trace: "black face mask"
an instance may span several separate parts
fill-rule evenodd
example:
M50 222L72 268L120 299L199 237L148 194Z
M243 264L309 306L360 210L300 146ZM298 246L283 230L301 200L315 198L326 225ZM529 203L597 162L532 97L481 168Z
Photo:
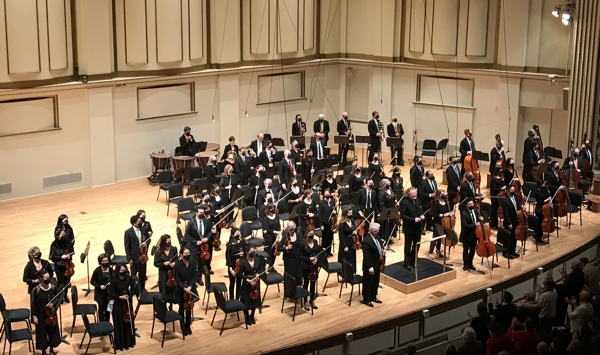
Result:
M45 279L44 278L43 283L46 285L50 284L51 280L50 282L50 279Z
M398 121L396 120L392 120L393 123L394 121L394 123Z
M360 173L361 170L360 169L356 169L355 172L356 173Z
M298 148L298 144L295 144L294 147L297 148Z
M379 115L377 115L376 114L375 119L379 119Z
M255 252L252 252L247 255L252 258L255 256Z
M420 161L416 164L420 166L424 163L421 161Z
M190 255L186 255L182 257L184 258L183 259L187 261L191 260L190 259Z
M372 184L370 184L369 187L371 190L374 190L374 185Z
M578 153L574 153L573 155L576 159L579 155Z
M386 185L385 188L387 190L391 187L388 185Z
M299 184L295 183L291 185L294 187L297 187L298 185Z
M332 178L332 175L327 175L328 178Z
M62 222L63 225L67 225L68 224L68 220L66 219L65 218Z
M164 244L166 245L164 246L168 247L171 247L171 243L169 242Z
M191 133L190 132L186 132L185 135L187 136L191 136Z
M36 259L41 259L42 253L40 252L41 253L37 253L33 255L33 258Z
M291 234L295 234L296 232L296 228L290 228L289 230L288 228L288 232L291 236Z
M121 276L127 276L128 272L126 271L122 271L118 274Z
M453 161L452 163L453 165L457 165L458 163L458 161Z
M312 235L308 235L307 238L312 240L313 238L314 240L314 235L310 234Z
M105 268L109 266L109 263L101 263L100 265Z
M472 209L473 211L475 207L473 206L468 206L468 209L472 211Z
M445 195L441 195L441 199L444 200L445 200L447 196Z
M379 160L379 158L375 158L372 160L377 161Z
M242 156L246 156L246 152L242 152L241 155Z
M560 170L560 166L556 166L554 169L555 171L559 171Z
M427 178L430 180L434 180L436 178L433 176Z
M325 198L324 199L330 200L329 199L332 197L328 195L327 195L323 197Z

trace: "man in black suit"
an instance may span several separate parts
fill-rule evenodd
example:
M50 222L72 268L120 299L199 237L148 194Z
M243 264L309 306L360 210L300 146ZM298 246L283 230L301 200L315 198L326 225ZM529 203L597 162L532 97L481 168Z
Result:
M292 179L292 178L296 176L296 172L295 168L296 164L293 158L291 158L289 150L284 150L284 157L279 164L278 172L281 185L281 188L287 192L287 187Z
M520 255L516 253L516 240L515 233L516 227L518 223L517 216L517 211L522 209L521 208L514 193L515 189L512 185L509 189L506 190L507 196L504 200L502 205L504 217L504 228L510 231L511 236L509 242L508 253L505 253L504 256L511 259L514 258L518 258Z
M271 163L271 159L273 159L273 163L275 162L274 157L275 159L275 150L272 145L272 141L266 141L264 144L265 148L260 154L258 160L258 164L260 164L266 167L271 167L275 166Z
M265 172L265 168L259 164L256 168L254 173L249 180L249 184L253 190L252 193L247 201L247 205L255 205L254 202L258 200L258 193L264 188Z
M465 198L474 199L477 195L474 184L474 177L471 171L465 174L465 181L461 183L460 190L460 194L459 203L464 202L458 207L462 211L467 209Z
M179 139L180 146L181 150L181 155L184 156L193 156L192 149L192 145L196 142L191 134L191 129L188 125L184 129L184 133Z
M494 308L491 297L492 296L488 297L488 306L489 314L494 316L496 320L500 323L503 329L508 329L511 325L512 320L517 310L517 305L513 303L513 296L510 292L506 291L503 294L503 301L501 304L496 297L496 307Z
M412 270L415 264L415 255L418 251L421 237L422 222L425 218L420 204L417 200L417 188L411 187L405 191L405 197L400 204L400 213L403 224L403 231L405 236L404 255L404 268L408 270Z
M379 234L380 227L378 223L371 223L369 226L369 233L364 238L362 243L363 257L363 303L369 307L373 307L372 301L379 304L383 302L377 298L380 278L380 270L381 260L385 252L383 245L384 241L380 239Z
M422 158L419 156L415 156L413 162L414 160L414 165L410 170L410 176L411 186L417 188L419 187L422 181L425 178Z
M524 142L522 161L522 162L524 166L528 164L529 158L529 153L533 148L535 132L533 129L529 129L528 134L528 136ZM524 168L523 173L523 177L524 181L529 181L529 177Z
M448 159L451 164L446 170L446 178L448 185L448 199L450 208L453 209L454 207L454 200L456 196L460 191L460 186L462 182L463 177L458 166L458 158L453 156Z
M568 156L565 160L563 164L563 170L568 169L572 167L578 171L579 173L583 167L583 160L581 156L580 155L580 150L579 148L575 148L572 156Z
M419 194L420 202L421 206L426 209L429 209L430 203L433 199L437 190L437 182L435 181L435 177L432 171L428 170L426 173L426 179L422 181L420 186L418 190ZM425 228L429 231L433 231L433 215L428 212L425 216Z
M246 148L243 147L239 149L239 154L236 158L234 164L234 170L236 173L239 181L241 181L244 174L249 173L252 167L252 163L251 158L247 156Z
M266 200L268 199L267 195L271 195L270 196L269 198L273 199L273 204L275 201L275 191L271 190L272 180L268 178L264 180L262 188L258 193L256 206L258 211L261 207L268 202L270 202Z
M591 145L589 141L585 141L581 148L580 154L582 157L583 161L585 161L589 162L591 170L592 168L593 170L593 153L591 149Z
M361 217L368 219L367 223L373 220L373 216L369 217L373 211L376 218L379 213L378 206L378 198L377 193L374 189L374 185L372 180L368 180L364 187L358 192L359 196L357 204L358 206L358 212Z
M501 142L496 142L496 146L491 150L490 155L490 160L489 171L492 176L494 176L494 172L495 170L496 164L498 161L503 155L504 149Z
M371 141L370 146L368 161L371 162L374 154L380 151L381 141L381 136L379 124L379 115L377 111L372 111L372 118L368 124L368 130Z
M255 166L259 164L259 158L260 154L265 150L264 133L258 133L257 135L257 139L252 141L250 145L250 147L254 153L255 155L252 156L253 162L253 166Z
M467 155L472 155L472 151L473 153L476 149L475 148L474 142L470 136L471 135L471 131L469 129L469 136L465 136L460 143L459 147L459 151L461 154L460 160L461 166L461 171L464 175L465 168L464 170L464 160Z
M532 149L528 153L528 157L526 162L523 168L523 176L528 178L524 181L532 181L535 179L532 175L532 171L533 167L538 166L545 161L539 156L538 147L538 143L534 141L532 145Z
M296 114L295 122L292 126L292 136L303 136L306 132L306 124L302 121L302 117L300 114Z
M347 112L342 112L342 119L337 122L337 130L338 136L350 137L351 134L350 129L350 123L348 119L348 115ZM339 153L340 157L343 162L347 161L348 146L344 144L339 144Z
M197 266L200 271L204 265L210 266L211 256L207 259L200 257L201 247L204 243L209 246L209 256L212 251L210 249L212 246L212 233L216 233L216 226L211 230L211 222L205 218L206 205L197 205L195 216L191 218L186 227L182 242L187 244L187 248L191 251L190 263ZM204 284L201 279L201 273L199 273L198 282L202 287Z
M392 115L392 121L387 127L387 133L388 137L397 138L402 138L404 133L402 124L397 122L397 117ZM404 166L403 153L403 144L392 148L391 155L393 160L395 155L396 162L401 166ZM398 135L395 133L398 132Z
M325 121L325 117L323 114L319 114L317 122L316 120L313 125L313 129L314 133L321 133L323 143L326 147L328 142L330 129L329 123L326 119Z
M325 155L326 153L325 149L326 145L324 142L325 138L321 133L315 133L315 138L316 140L310 144L310 149L313 153L313 156L316 160L316 170L318 170L320 165L319 162L326 159Z
M127 260L131 267L131 276L135 276L137 275L140 281L141 287L144 291L145 287L147 266L147 262L140 261L140 248L143 243L149 243L149 237L146 230L145 232L140 228L141 224L141 219L138 215L130 217L130 222L132 227L126 230L124 236L124 242Z
M554 195L559 188L563 185L563 181L561 175L560 176L561 171L561 167L559 163L555 161L551 162L552 170L544 173L544 179L548 185L551 194Z
M477 270L473 265L473 259L474 257L477 239L475 235L475 230L483 220L482 216L477 217L474 210L474 201L470 198L465 204L465 209L461 211L461 227L460 240L463 244L463 271L472 270Z

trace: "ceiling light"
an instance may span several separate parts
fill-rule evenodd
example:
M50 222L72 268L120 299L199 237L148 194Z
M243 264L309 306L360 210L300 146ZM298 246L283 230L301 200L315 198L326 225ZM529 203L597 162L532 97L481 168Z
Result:
M563 24L567 26L570 24L570 20L568 19L563 18L562 21Z
M553 16L558 17L559 17L559 16L561 12L561 10L560 5L557 5L552 12Z

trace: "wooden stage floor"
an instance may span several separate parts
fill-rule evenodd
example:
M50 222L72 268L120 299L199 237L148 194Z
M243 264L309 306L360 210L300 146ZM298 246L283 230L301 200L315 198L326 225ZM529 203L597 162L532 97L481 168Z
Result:
M196 305L195 315L205 318L192 324L193 335L182 341L178 325L173 339L168 333L164 349L160 348L161 334L158 325L152 340L150 336L152 316L151 306L142 307L136 324L140 335L137 344L129 353L144 354L168 353L255 354L281 349L351 331L449 301L509 279L551 261L596 238L600 233L600 217L584 209L583 214L583 226L579 226L579 215L574 215L572 229L564 228L565 219L561 219L560 239L553 235L550 245L541 246L538 253L530 239L526 255L512 261L510 271L505 266L505 258L500 260L501 267L494 269L492 279L486 262L478 272L465 272L460 269L456 279L407 295L385 286L380 291L379 298L384 302L371 309L362 305L356 291L352 306L348 307L349 288L342 291L342 298L338 298L339 286L335 277L331 277L325 291L327 296L317 298L318 307L313 316L299 308L296 321L292 323L293 303L287 302L281 315L282 296L274 286L269 289L264 303L271 306L256 314L256 324L246 330L242 322L233 316L228 319L223 335L219 337L219 329L223 320L223 314L218 312L214 326L209 326L214 312L211 308L205 317L201 302ZM59 214L66 213L76 233L82 232L76 242L79 249L89 240L93 243L90 253L90 274L97 265L96 260L106 239L111 239L118 254L123 254L123 232L130 227L128 219L140 209L144 209L155 231L162 229L159 234L170 233L176 245L175 231L176 209L173 205L168 217L163 192L156 202L157 187L149 185L145 177L98 188L87 188L4 202L0 203L0 231L5 243L0 279L1 291L9 308L28 307L27 287L22 281L22 273L27 260L27 250L35 244L41 248L45 260L48 256L56 220ZM56 351L63 354L82 353L78 346L84 331L83 322L78 317L70 346L63 344ZM77 263L73 283L80 291L80 303L93 303L93 293L85 298L81 290L87 286L85 264ZM224 254L222 250L214 253L213 268L213 281L227 282ZM112 351L108 338L92 341L90 355ZM392 246L396 252L387 254L388 265L403 260L403 238ZM449 260L456 267L462 265L462 248L460 244L451 252ZM71 330L71 304L63 308L63 321L65 335ZM151 264L148 268L148 288L157 282L157 270ZM27 352L27 344L21 343L13 346L13 353L19 355ZM429 248L427 243L421 248L420 257L426 257ZM409 166L402 167L402 175L407 181ZM441 183L443 170L434 170L437 178ZM322 271L319 281L321 288L327 275ZM228 233L224 233L223 240L228 240ZM282 272L284 267L278 265L277 270ZM362 262L360 250L357 261ZM204 290L200 286L197 291L202 294ZM337 254L329 260L337 261Z

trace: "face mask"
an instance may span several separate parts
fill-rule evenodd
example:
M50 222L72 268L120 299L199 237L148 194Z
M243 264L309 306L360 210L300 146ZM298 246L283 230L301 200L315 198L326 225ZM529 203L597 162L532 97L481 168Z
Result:
M375 119L379 119L379 115L376 115Z
M355 171L356 173L360 173L361 170L360 169L356 169Z
M185 134L186 136L190 136L192 134L190 132L186 132Z
M33 258L36 259L40 259L42 255L41 252L39 253L37 253L33 255Z
M331 178L332 178L332 175L329 175L326 177Z
M395 119L391 120L394 122L397 122L397 120Z
M474 210L474 206L468 206L469 211L470 210Z
M559 171L560 170L560 166L556 166L554 169L555 171Z
M184 258L183 259L187 261L191 260L190 259L190 255L186 255L182 257Z
M289 234L295 234L296 232L296 228L292 228L288 229Z
M575 158L579 156L579 154L578 153L574 153L573 155Z
M63 225L67 225L68 224L68 220L66 219L65 218L62 222Z
M457 165L458 163L458 161L453 161L452 163L453 165Z
M105 268L106 267L110 266L109 265L109 263L101 263L100 265Z
M388 185L386 185L385 188L387 190L391 187Z
M374 189L374 185L372 184L370 184L369 187L372 191Z
M296 187L299 185L296 183L295 183L291 186Z
M241 154L242 156L246 156L246 152L242 152Z
M441 199L446 199L446 195L441 195Z
M270 182L267 186L268 189L271 189L272 185Z
M428 177L429 180L434 180L434 176L430 176L432 177Z
M51 280L50 282L50 279L45 279L44 278L43 283L46 285L50 284Z
M122 271L118 274L121 276L126 276L127 275L127 271Z
M380 159L378 158L374 158L374 161L378 161Z
M247 255L252 258L255 256L255 252L252 252Z
M327 195L323 197L326 199L330 199L332 197L328 195Z
M420 161L416 164L421 165L424 163L421 161Z
M298 144L295 144L294 147L297 148L298 148Z
M314 235L312 234L307 236L309 240L310 239L313 239L314 237Z

